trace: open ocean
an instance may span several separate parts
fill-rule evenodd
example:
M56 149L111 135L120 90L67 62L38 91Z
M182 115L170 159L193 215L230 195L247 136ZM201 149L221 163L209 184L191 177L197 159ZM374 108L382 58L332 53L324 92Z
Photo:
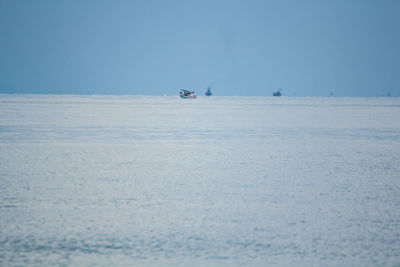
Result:
M0 266L400 266L400 98L382 98L200 97L194 100L170 96L0 95Z

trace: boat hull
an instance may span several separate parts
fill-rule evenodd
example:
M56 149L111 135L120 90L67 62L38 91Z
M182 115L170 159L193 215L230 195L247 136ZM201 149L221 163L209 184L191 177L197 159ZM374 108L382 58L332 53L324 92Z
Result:
M180 95L181 99L182 98L194 99L198 97L196 95L186 96Z

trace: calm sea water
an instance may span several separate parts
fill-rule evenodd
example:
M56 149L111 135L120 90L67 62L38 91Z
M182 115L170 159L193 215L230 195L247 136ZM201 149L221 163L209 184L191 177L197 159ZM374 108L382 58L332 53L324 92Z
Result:
M0 266L7 266L244 266L400 266L400 98L289 98L215 97L190 100L171 97L109 96L0 95Z

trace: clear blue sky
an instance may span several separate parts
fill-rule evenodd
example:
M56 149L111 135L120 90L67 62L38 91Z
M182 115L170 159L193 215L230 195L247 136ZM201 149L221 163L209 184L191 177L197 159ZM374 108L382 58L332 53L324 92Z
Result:
M287 95L308 96L327 96L332 92L337 96L380 96L390 91L395 96L400 96L400 0L303 0L245 0L241 1L229 0L125 0L47 0L0 0L0 93L148 94L152 95L177 94L180 88L188 88L202 94L208 85L212 86L216 95L271 95L275 89L282 88Z

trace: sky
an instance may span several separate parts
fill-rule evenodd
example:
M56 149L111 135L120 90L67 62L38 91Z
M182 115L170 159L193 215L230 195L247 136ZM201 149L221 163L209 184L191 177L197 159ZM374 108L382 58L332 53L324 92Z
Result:
M168 0L0 0L0 93L89 94L177 95L180 89L189 89L203 95L209 85L215 95L269 96L280 87L286 96L352 96L371 97L387 95L400 96L400 1L394 0Z

